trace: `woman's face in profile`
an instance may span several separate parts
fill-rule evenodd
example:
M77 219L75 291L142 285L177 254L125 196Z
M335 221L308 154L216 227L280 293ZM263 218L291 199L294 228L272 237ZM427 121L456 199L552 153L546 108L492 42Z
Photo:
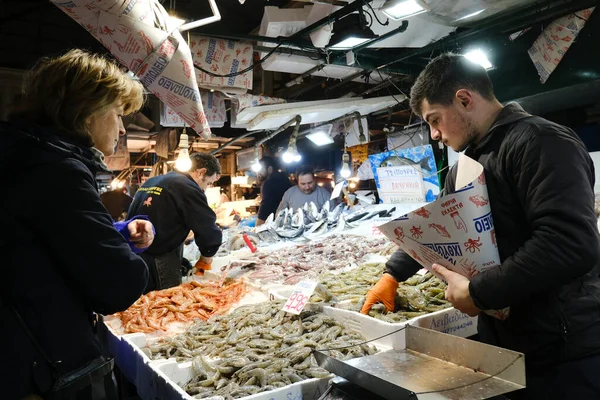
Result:
M92 115L90 119L90 133L97 149L101 151L106 156L112 155L118 142L120 135L124 135L126 131L123 125L122 116L123 118L124 109L122 105L114 104L105 112L98 112Z

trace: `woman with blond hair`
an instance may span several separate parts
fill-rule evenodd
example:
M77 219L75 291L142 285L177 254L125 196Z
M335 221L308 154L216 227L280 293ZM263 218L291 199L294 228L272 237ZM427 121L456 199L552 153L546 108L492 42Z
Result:
M2 185L1 224L5 232L1 243L0 316L0 343L4 343L0 358L0 398L11 399L40 396L45 399L108 398L116 394L111 379L112 361L103 358L100 344L95 334L94 313L109 314L128 308L144 291L148 278L148 270L143 260L135 254L152 243L153 231L150 222L137 219L114 225L98 194L95 173L107 170L103 157L112 154L120 135L125 133L122 117L140 109L143 103L143 87L106 58L79 50L72 50L61 56L43 59L30 71L25 80L22 99L11 115L9 122L0 124L0 174ZM99 398L92 394L97 387L105 389Z

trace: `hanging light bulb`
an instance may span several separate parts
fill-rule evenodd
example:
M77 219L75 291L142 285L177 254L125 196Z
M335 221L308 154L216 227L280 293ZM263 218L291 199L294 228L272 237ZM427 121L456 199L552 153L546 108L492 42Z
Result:
M290 138L288 146L286 150L282 155L282 160L286 163L299 162L301 159L301 155L298 153L296 145L296 138L294 133Z
M113 190L117 189L119 184L119 181L116 177L115 179L113 179L110 185Z
M299 153L296 146L295 148L294 146L294 150L293 161L296 162L300 162L302 158L302 157Z
M182 172L189 171L192 165L192 162L189 156L188 149L188 136L186 133L185 127L180 137L179 148L179 153L177 159L175 163L175 167L177 170Z
M340 176L345 179L351 176L352 171L351 170L349 164L349 156L348 154L345 150L342 157L342 167L340 171Z
M252 164L251 169L255 172L259 172L262 168L262 166L259 161L258 154L258 147L255 146L254 151L254 157L255 157L253 165Z

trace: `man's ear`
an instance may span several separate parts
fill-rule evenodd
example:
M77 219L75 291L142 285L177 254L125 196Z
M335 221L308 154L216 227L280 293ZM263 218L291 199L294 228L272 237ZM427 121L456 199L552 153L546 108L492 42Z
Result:
M466 110L469 111L473 108L473 93L466 89L461 89L456 92L455 97L459 105Z

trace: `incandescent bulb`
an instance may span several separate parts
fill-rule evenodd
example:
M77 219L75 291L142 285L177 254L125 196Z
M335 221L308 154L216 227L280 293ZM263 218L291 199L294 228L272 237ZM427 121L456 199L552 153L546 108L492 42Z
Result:
M254 172L259 172L262 168L262 167L258 159L259 158L255 158L255 160L251 168Z
M351 176L351 171L348 164L346 163L344 163L340 171L340 176L343 178L347 178Z
M289 150L289 148L283 153L282 158L282 160L286 163L292 163L294 160L294 156L293 152Z
M293 157L293 161L296 162L300 162L302 158L302 156L298 153L296 153Z
M175 168L179 171L186 172L184 171L189 171L192 165L192 162L189 156L188 151L187 149L180 149L178 157L175 163Z
M345 179L351 176L352 172L349 165L349 156L348 154L345 150L342 157L342 167L340 171L340 176Z
M189 156L188 149L188 138L187 134L183 133L180 135L179 152L177 159L175 163L175 167L177 170L182 172L189 171L192 165L192 162Z

